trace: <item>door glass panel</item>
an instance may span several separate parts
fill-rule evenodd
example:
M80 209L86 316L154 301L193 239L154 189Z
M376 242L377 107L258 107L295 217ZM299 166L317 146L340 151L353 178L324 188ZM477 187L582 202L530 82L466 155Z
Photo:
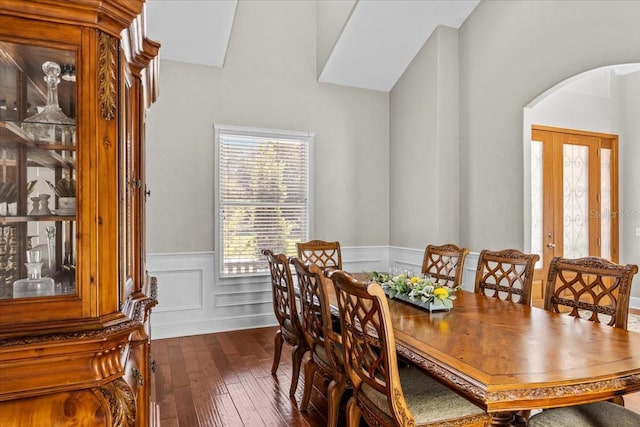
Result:
M611 260L611 222L613 213L611 207L611 149L601 149L601 217L601 251L600 256Z
M531 249L532 253L538 254L540 258L535 267L540 268L543 262L543 176L542 152L543 143L540 141L531 141L531 233Z
M75 51L5 42L0 42L0 300L23 298L70 295L75 294L76 221L75 206L76 168L76 137L75 114L76 110Z
M588 146L563 144L563 222L564 226L563 235L563 256L570 258L584 257L589 255L588 205Z

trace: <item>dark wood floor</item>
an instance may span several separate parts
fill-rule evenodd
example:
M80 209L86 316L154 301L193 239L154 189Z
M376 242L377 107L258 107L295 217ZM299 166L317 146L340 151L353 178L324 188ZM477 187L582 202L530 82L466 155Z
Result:
M291 347L285 345L276 379L270 373L273 351L273 339L276 327L237 331L152 341L152 353L156 363L156 400L160 406L161 427L265 426L326 427L326 401L324 397L325 385L320 382L315 382L316 390L307 413L298 412L296 403L290 400L288 395L291 373ZM626 408L640 412L640 392L625 396ZM297 402L301 400L304 381L302 372L296 395ZM344 416L342 412L340 425L344 425Z
M291 375L291 346L284 345L279 369L275 379L270 373L273 354L273 339L276 327L158 340L152 341L152 351L156 364L156 399L160 406L161 427L260 426L285 426L326 427L326 402L322 382L316 385L322 390L315 394L307 413L298 412L297 404L288 397ZM304 381L302 372L296 396L297 402L301 401Z

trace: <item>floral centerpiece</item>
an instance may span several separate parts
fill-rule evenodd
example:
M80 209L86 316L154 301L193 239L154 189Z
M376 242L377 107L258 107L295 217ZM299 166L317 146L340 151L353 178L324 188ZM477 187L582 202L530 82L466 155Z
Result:
M413 275L401 274L396 276L373 271L372 280L379 283L387 295L391 298L397 298L426 307L430 310L450 310L453 306L453 302L457 297L453 294L459 288L453 288L434 282L430 277L422 278Z

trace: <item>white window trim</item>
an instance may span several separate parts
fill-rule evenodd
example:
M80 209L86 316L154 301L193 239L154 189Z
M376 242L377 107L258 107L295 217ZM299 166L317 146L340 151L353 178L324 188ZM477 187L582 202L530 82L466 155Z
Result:
M221 252L220 247L221 243L219 210L220 202L219 186L220 180L219 149L219 138L221 133L226 134L232 133L253 136L281 138L282 139L307 139L309 146L309 152L307 160L307 167L309 180L308 197L307 205L308 211L307 222L307 230L309 236L313 234L314 219L314 187L314 158L315 152L314 148L315 138L315 132L258 128L214 123L214 183L213 187L214 193L214 233L215 275L218 280L232 280L244 277L269 275L269 272L251 273L236 273L232 275L226 275L221 272Z

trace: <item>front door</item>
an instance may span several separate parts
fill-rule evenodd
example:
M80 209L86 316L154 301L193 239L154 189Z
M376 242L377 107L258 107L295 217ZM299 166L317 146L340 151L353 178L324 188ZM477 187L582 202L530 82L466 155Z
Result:
M596 255L618 263L618 207L617 136L591 132L547 127L534 125L532 129L532 231L532 252L540 254L541 259L537 266L534 278L533 304L542 307L544 286L550 261L555 256L574 258Z

